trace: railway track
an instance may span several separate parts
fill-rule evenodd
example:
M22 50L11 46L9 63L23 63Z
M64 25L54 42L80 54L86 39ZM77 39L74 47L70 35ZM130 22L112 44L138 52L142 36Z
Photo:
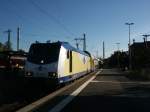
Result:
M86 75L88 76L85 76L76 81L75 81L71 84L65 84L68 86L61 85L63 86L58 86L54 88L47 88L44 83L42 84L39 82L34 83L30 82L30 83L22 77L10 77L6 79L6 76L5 78L1 78L2 81L0 81L1 85L0 90L0 99L3 99L0 102L0 112L10 112L15 111L43 97L48 95L49 94L53 93L53 94L59 90L67 89L69 87L76 83L81 82L87 79L90 75Z
M28 81L22 77L16 76L14 78L14 75L9 73L7 76L1 76L0 81L0 112L6 112L13 111L34 101L54 91L57 88L52 88L54 89L44 87L44 84L41 84L41 82L31 83L33 82L28 83Z

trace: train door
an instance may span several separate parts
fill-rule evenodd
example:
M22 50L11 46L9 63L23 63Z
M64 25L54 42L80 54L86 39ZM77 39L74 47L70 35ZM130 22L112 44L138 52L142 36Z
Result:
M72 72L72 51L70 51L69 54L70 55L69 62L69 72Z

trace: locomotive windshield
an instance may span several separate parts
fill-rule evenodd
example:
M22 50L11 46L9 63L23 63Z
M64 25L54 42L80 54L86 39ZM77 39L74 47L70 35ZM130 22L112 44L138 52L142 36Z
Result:
M31 45L28 56L27 60L36 64L47 64L52 62L56 62L57 61L59 56L60 46L61 45L53 43L49 44L47 44L37 43L39 44L35 44Z

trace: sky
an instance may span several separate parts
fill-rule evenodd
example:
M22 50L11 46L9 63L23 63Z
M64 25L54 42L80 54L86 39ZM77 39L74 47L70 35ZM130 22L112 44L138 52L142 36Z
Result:
M0 0L0 42L5 43L7 40L7 34L3 32L11 28L12 31L11 40L14 50L16 50L16 33L17 27L20 27L20 48L28 51L31 44L36 41L42 42L46 42L47 40L51 40L52 42L57 41L68 41L71 45L75 46L75 38L82 38L84 33L86 34L87 46L87 50L91 52L94 56L98 50L98 56L102 56L102 42L105 41L105 51L106 57L110 56L117 48L116 43L120 43L119 48L124 51L128 49L128 26L124 24L127 22L132 22L135 24L131 26L131 39L135 39L136 43L137 42L143 41L143 37L140 35L150 33L150 0ZM80 49L82 49L82 42L80 42Z

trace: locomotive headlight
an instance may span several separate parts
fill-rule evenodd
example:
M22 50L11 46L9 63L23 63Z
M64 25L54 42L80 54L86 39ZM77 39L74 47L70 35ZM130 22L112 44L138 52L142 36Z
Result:
M19 64L16 64L16 67L19 67Z
M54 78L55 77L56 77L57 74L55 72L52 74Z
M57 73L53 72L49 72L48 75L49 78L52 78L57 77Z
M26 72L26 76L32 76L33 74L33 72Z

